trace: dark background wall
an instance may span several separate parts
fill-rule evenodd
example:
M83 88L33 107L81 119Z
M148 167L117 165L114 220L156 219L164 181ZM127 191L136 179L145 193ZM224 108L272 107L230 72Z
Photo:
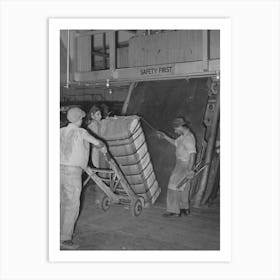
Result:
M168 181L172 170L175 164L175 148L165 140L161 140L156 136L155 131L151 126L157 130L162 130L173 138L176 137L171 126L172 120L176 117L181 116L191 123L191 129L196 138L197 144L197 151L200 152L204 133L203 119L208 97L208 93L207 78L195 78L191 79L186 79L163 81L142 82L138 83L137 87L133 90L126 115L140 115L143 119L142 124L146 137L147 142L158 182L162 189L162 192L158 200L161 202L165 200Z

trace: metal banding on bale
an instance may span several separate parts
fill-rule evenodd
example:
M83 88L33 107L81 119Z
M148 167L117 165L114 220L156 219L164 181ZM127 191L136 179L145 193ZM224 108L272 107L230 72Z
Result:
M131 141L126 143L124 140L122 141L116 141L116 142L110 141L107 142L110 147L111 152L112 152L117 156L127 156L133 154L137 152L141 146L145 144L145 138L143 133L142 131L140 135L134 138L131 138ZM117 145L115 143L118 142Z
M143 182L144 181L148 180L148 178L153 174L153 168L151 164L148 164L146 168L141 171L141 173L137 174L130 175L126 175L126 177L129 183L133 185L135 184L139 184Z
M137 162L131 165L122 165L123 171L127 176L132 175L136 175L142 172L142 169L145 169L146 167L150 162L150 156L148 152L147 152L140 161ZM141 160L141 166L138 164Z
M147 145L145 144L146 145L142 145L135 153L121 156L118 156L114 154L114 150L109 147L110 151L120 165L130 166L131 165L140 164L141 166L141 162L142 160L148 152Z

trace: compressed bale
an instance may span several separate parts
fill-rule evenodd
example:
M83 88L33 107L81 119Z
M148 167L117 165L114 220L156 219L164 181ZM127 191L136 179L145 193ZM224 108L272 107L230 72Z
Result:
M144 201L149 201L153 204L155 202L159 195L161 190L159 187L157 182L155 182L152 186L149 191L148 191L144 194L140 194L138 195L142 197L146 200Z
M137 189L137 193L142 194L150 190L152 185L156 182L157 182L154 173L151 173L151 174L146 180L141 183L135 184L130 184L130 185L133 189Z
M145 153L147 154L141 159L141 167L140 165L136 163L137 164L127 165L122 165L122 169L124 173L128 176L131 175L135 175L141 173L143 169L145 169L150 162L150 157L149 153Z
M155 181L153 185L148 190L144 191L144 187L143 184L139 187L143 187L141 188L143 189L139 188L139 193L137 193L137 195L144 198L145 202L151 202L153 204L155 202L159 195L161 191L161 190L158 185L157 181ZM140 191L143 190L143 192Z
M133 133L128 136L126 132L123 137L119 132L115 132L115 128L114 130L112 126L113 132L110 133L117 133L113 139L112 136L108 136L108 137L107 141L109 145L113 147L113 146L120 145L132 144L139 136L143 135L143 131L140 125L140 121L135 127L134 125L129 129L133 129ZM114 118L110 118L102 121L105 125L108 125L108 121L112 120L111 121L113 122L117 120L118 120L115 116ZM104 135L104 133L108 133L110 132L107 130L102 130L102 135ZM126 125L125 128L127 127Z
M144 134L141 125L139 116L133 116L123 117L119 117L107 118L101 122L100 136L107 142L109 150L125 176L132 190L138 195L144 198L145 202L149 202L154 203L160 193L160 189L156 179Z
M141 184L142 182L147 180L151 175L151 174L155 174L153 172L153 168L151 163L147 165L146 168L141 171L141 173L137 174L130 175L126 174L126 177L128 181L131 185L137 184Z
M142 145L135 153L121 156L114 154L114 150L109 147L109 149L111 153L115 158L120 165L125 165L125 166L137 164L140 166L143 159L146 155L148 152L147 145L145 144L146 145Z
M143 133L142 133L134 139L131 139L131 142L123 141L119 141L113 142L115 141L109 141L108 144L110 148L111 153L112 153L116 156L125 156L130 155L136 153L139 149L139 148L145 144L145 138Z
M129 141L131 136L135 137L136 136L132 133L135 133L140 126L139 117L135 116L131 116L127 117L114 117L108 118L102 121L101 124L101 134L108 142L111 141L125 140ZM143 131L139 131L140 134Z

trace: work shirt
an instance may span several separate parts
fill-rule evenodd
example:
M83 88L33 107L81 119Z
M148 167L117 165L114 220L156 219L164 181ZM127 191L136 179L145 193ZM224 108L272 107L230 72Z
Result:
M176 158L185 162L189 162L190 158L190 154L195 153L196 153L195 137L194 136L190 131L186 131L183 135L179 136L175 141L176 151Z
M73 166L80 167L84 169L88 166L89 153L89 142L84 139L87 138L94 138L84 129L77 126L69 122L68 126L64 127L60 129L60 165Z
M100 135L101 131L101 121L91 121L88 125L88 129L90 129L94 134L99 135Z
M93 146L91 150L91 159L94 167L99 168L100 166L100 150ZM99 136L101 131L101 125L100 121L90 121L92 122L88 125L88 129L94 133L95 135Z

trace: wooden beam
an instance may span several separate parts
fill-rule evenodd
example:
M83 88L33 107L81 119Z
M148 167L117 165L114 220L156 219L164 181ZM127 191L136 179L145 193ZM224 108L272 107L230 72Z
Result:
M106 81L106 79L110 78L112 73L111 72L110 70L99 70L101 71L83 72L76 72L75 75L75 81L78 82L90 82ZM105 83L104 84L105 86Z
M122 31L130 33L135 34L139 31L136 30L119 30L117 31Z
M203 70L208 70L209 52L209 41L208 30L203 30L202 33L202 44L203 60Z
M91 68L92 72L94 70L95 62L95 57L93 52L94 48L94 36L91 36L91 41L90 39L91 43Z
M70 87L69 86L70 76L70 30L67 30L67 58L66 73L66 88Z
M104 53L99 51L94 50L93 52L92 50L92 54L99 56L105 57L109 57L109 54L108 53Z
M106 68L106 33L103 33L102 37L102 41L103 45L102 43L103 47L102 45L103 51L103 65L105 70Z
M70 57L70 62L71 62L69 66L70 66L70 74L69 78L71 82L72 81L74 80L74 73L77 72L77 45L76 32L71 30L69 36L70 34L70 47L69 51Z
M212 59L214 60L209 60L208 63L209 71L214 71L212 70L219 72L220 72L220 59Z
M77 32L77 36L88 36L100 34L105 33L111 32L111 30L85 30L83 31L79 31Z
M125 41L118 43L117 48L120 48L129 47L129 41ZM103 46L97 46L99 47L95 47L94 50L97 51L101 51L103 50ZM107 49L109 49L109 44L107 41L106 48Z
M214 60L209 62L209 68L212 70L205 71L203 67L203 61L188 62L182 63L170 64L173 67L175 67L174 73L168 74L163 73L159 75L149 76L141 76L141 69L145 68L145 66L142 67L126 68L111 70L106 70L87 72L75 72L75 82L86 82L93 81L91 82L106 81L107 78L113 81L146 81L151 80L172 79L188 77L194 76L198 77L201 76L215 76L220 70L220 65L219 60ZM162 65L157 65L153 67L159 67ZM168 66L169 64L166 64L162 66Z
M109 46L110 60L109 67L112 72L115 71L116 67L116 33L115 31L111 31L109 34Z

